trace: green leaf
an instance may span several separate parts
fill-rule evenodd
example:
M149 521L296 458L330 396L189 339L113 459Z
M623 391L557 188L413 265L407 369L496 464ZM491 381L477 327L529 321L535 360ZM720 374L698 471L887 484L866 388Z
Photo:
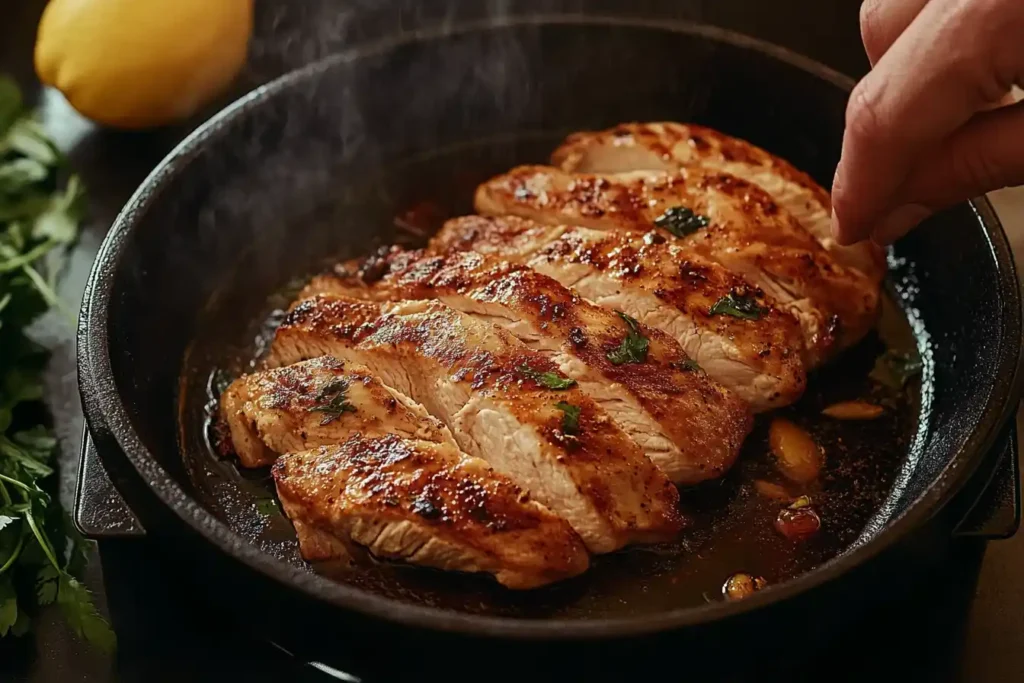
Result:
M34 159L24 158L19 158L5 163L0 163L0 191L10 195L18 194L26 187L44 180L49 176L48 168Z
M48 139L42 127L35 121L29 118L20 118L12 124L8 130L4 139L0 143L0 152L6 151L13 151L47 166L56 166L60 160L60 156L52 142Z
M274 498L262 498L257 501L256 506L257 511L262 515L268 517L275 516L279 516L282 514L277 502Z
M529 379L534 380L543 387L554 390L563 390L568 389L576 385L576 381L572 379L555 372L546 371L542 372L534 370L524 363L518 368L519 372Z
M17 597L9 577L0 577L0 637L6 636L18 620L18 606Z
M54 195L44 211L36 217L32 225L31 233L34 238L46 240L58 244L69 244L75 241L79 232L79 225L84 213L83 205L84 199L84 191L77 176L73 176L68 180L68 184L63 194Z
M36 425L29 429L13 434L12 440L21 447L26 454L44 463L48 463L51 459L58 442L56 438L43 425Z
M653 221L655 225L668 231L678 237L685 237L710 224L709 217L695 213L690 209L684 206L676 206L668 209Z
M37 604L41 606L49 605L55 602L57 598L61 574L52 564L47 564L39 570L36 576L36 594Z
M2 530L6 527L14 522L16 518L11 517L6 515L0 515L0 530Z
M9 77L0 75L0 141L4 138L7 131L14 122L22 113L23 103L20 90L16 82Z
M327 384L321 389L316 398L317 404L309 408L309 412L316 412L325 413L321 421L322 427L340 418L344 412L356 412L356 407L347 402L348 383L345 379L337 378Z
M769 309L760 306L754 297L733 291L718 300L709 310L709 315L727 315L746 320L759 320Z
M688 358L684 360L675 361L670 364L670 366L681 371L688 372L702 372L703 368L693 359Z
M923 364L919 356L915 353L905 353L891 349L889 349L877 358L873 368L869 375L871 379L892 389L902 390L911 379L921 374L923 368Z
M640 364L646 361L649 347L649 340L641 334L639 324L635 319L620 311L615 312L623 319L629 328L626 336L618 347L608 352L605 357L616 366L628 363Z
M578 433L579 425L579 419L581 412L581 408L561 400L554 406L563 412L561 428L563 433L572 435Z
M68 624L74 632L104 652L113 652L116 648L116 637L109 624L98 612L88 589L76 579L67 574L61 574L56 602L61 609Z

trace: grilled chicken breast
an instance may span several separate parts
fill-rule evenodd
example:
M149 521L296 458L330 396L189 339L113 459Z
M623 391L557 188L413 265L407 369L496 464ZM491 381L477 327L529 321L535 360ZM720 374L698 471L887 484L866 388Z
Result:
M441 443L404 438L395 434L373 437L355 433L342 443L282 456L272 469L278 495L289 517L305 529L303 555L325 559L345 551L344 544L355 543L368 549L374 556L447 570L489 573L508 588L528 589L582 573L588 566L588 556L577 534L561 519L527 497L520 488L479 459L465 457L450 440Z
M314 279L306 289L305 296L327 293L379 300L438 299L454 309L504 328L527 346L553 361L562 373L576 380L583 389L673 482L689 484L720 476L734 461L753 421L742 400L712 382L669 336L609 310L592 305L551 278L529 268L491 259L474 252L457 252L443 256L424 256L422 252L393 251L365 262L349 264L343 275L326 275ZM366 272L381 274L380 279L367 283Z
M792 318L774 307L771 298L715 263L689 251L657 233L605 232L562 226L550 226L515 217L488 218L471 216L450 220L430 244L433 251L473 250L526 264L575 291L586 300L609 309L623 311L647 326L668 334L715 380L751 404L755 410L765 410L795 401L802 393L807 379L801 356L802 342L799 328ZM732 310L720 302L746 302L747 312Z
M491 324L463 315L438 302L368 303L342 297L320 296L297 303L278 330L267 362L274 367L329 354L369 367L384 383L422 403L427 410L448 425L460 447L470 455L484 459L570 523L592 552L608 552L629 543L669 539L679 530L678 493L667 478L612 421L602 408L586 395L549 360Z
M234 381L223 393L220 404L221 415L228 426L235 451L244 467L271 466L279 454L310 449L316 446L340 443L356 432L368 437L395 434L407 438L438 443L453 442L452 435L444 425L407 397L384 385L363 366L348 364L336 358L326 356L272 370L246 375Z
M674 172L680 168L696 166L733 175L759 186L792 215L842 264L860 270L876 285L885 275L885 263L883 250L869 242L846 247L837 244L831 234L831 204L828 192L807 175L783 160L750 143L701 126L673 123L624 123L605 131L573 133L552 154L552 163L565 171L602 174L649 170Z
M476 209L484 215L517 215L550 224L571 224L603 230L658 230L687 249L714 260L771 295L776 302L799 321L804 332L807 358L813 366L860 339L874 324L878 308L878 287L862 273L839 265L809 233L760 188L728 174L689 167L672 174L637 173L615 176L569 174L551 167L524 166L482 184L476 192Z

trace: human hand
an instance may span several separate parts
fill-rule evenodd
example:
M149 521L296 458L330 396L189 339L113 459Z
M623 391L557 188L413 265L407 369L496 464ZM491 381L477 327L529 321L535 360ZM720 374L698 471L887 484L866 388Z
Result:
M1024 82L1024 0L866 0L861 7L861 32L873 69L855 88L848 103L842 155L834 178L832 231L842 245L869 239L883 245L893 242L937 210L995 189L1024 183L1024 101L1014 103L1009 95L1013 86Z

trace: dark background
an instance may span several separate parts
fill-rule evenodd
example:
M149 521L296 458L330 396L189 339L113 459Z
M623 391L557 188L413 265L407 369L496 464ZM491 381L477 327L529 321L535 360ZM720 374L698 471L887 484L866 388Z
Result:
M216 586L190 585L162 570L160 559L145 540L105 544L91 566L88 582L111 615L121 643L116 662L92 652L69 635L53 613L40 623L34 640L0 642L0 682L216 681L315 681L331 679L252 637L227 614L210 614L202 595ZM890 680L898 675L916 681L960 681L982 683L1024 680L1024 533L1013 539L989 544L965 541L949 545L947 556L911 593L883 596L878 612L864 623L850 625L849 636L826 652L807 652L807 678L847 681ZM120 207L155 164L214 108L184 125L145 133L124 133L94 129L73 112L58 94L37 87L30 62L36 24L43 1L15 0L0 9L0 71L14 74L40 109L46 127L68 153L90 191L91 215L71 262L61 295L76 306L94 253ZM249 62L232 96L288 70L384 30L448 17L455 11L495 12L511 4L505 0L467 1L463 3L314 0L257 0L257 27ZM869 68L860 48L856 0L708 0L688 2L578 2L559 2L559 9L606 7L615 12L684 17L730 28L784 45L854 76ZM70 509L80 449L82 424L74 370L73 331L58 321L46 320L38 328L39 337L56 349L47 387L62 445L61 498ZM1024 201L1006 194L996 205L1008 227L1024 235ZM552 2L511 3L552 9ZM685 661L672 666L678 677L685 677ZM799 649L799 634L794 634L794 648Z

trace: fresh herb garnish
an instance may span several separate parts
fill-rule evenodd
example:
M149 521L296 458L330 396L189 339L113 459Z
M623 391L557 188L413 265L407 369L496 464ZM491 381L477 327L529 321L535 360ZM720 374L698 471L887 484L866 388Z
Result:
M684 206L676 206L668 209L653 221L655 225L668 231L678 237L685 237L710 224L710 220L707 216L695 213L690 209Z
M734 291L716 301L709 310L709 315L727 315L746 320L758 320L768 309L760 306L754 297L738 293Z
M919 375L922 371L923 365L921 360L915 353L904 353L890 349L877 358L869 377L877 382L895 390L901 390L913 378Z
M556 390L564 390L570 388L576 384L577 381L554 372L540 372L533 369L524 363L519 368L519 372L528 378L537 382L541 385L549 389Z
M704 369L695 360L688 358L686 359L670 363L670 366L681 371L688 372L700 372Z
M581 412L581 408L561 400L554 406L563 412L562 418L561 429L564 434L573 435L578 433L579 425L579 419Z
M41 424L39 403L44 397L42 375L49 353L29 338L25 328L51 308L63 307L54 290L65 248L77 239L85 194L76 176L70 176L61 190L63 158L35 120L24 109L19 90L12 80L0 76L0 636L26 634L40 608L55 603L74 632L107 651L115 648L114 633L96 609L88 589L78 580L86 561L86 541L77 533L53 492L54 454L58 444L51 431Z
M258 499L255 505L258 513L265 517L280 516L281 512L277 502L274 498L270 497Z
M316 398L317 404L309 408L309 412L319 412L324 414L320 425L325 426L338 419L346 412L356 412L356 407L347 401L348 381L338 378L328 383L321 389Z
M623 319L629 328L628 333L618 347L605 354L609 361L615 365L621 365L627 363L643 363L646 359L649 347L649 340L640 333L639 324L635 319L620 311L615 312Z

